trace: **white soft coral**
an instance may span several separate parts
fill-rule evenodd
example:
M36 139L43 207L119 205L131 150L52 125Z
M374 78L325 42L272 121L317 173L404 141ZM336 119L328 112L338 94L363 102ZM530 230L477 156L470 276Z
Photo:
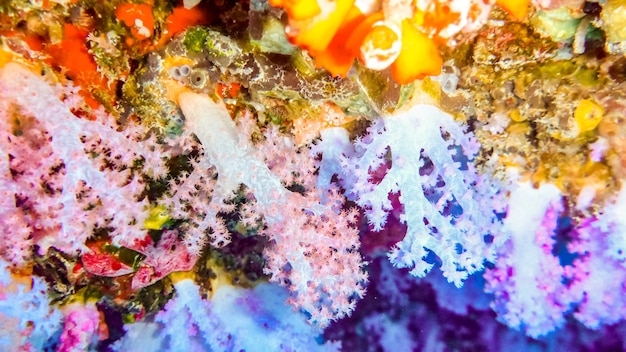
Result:
M9 272L10 264L0 258L0 350L7 351L42 351L47 340L60 330L61 326L62 315L60 311L52 307L47 296L47 286L43 279L37 277L17 279Z
M330 173L337 173L348 195L365 210L370 224L375 231L384 228L389 213L393 210L390 195L399 192L402 209L401 221L408 226L406 236L392 250L389 256L395 266L409 268L414 276L424 276L434 265L426 259L430 250L440 258L443 275L459 287L468 275L482 269L484 260L495 261L495 248L506 240L497 216L504 202L498 199L503 196L498 185L475 170L472 160L480 147L470 133L465 133L450 115L431 105L416 105L406 112L378 119L368 130L368 134L358 139L353 150L345 150L342 157L338 157L336 147L346 144L339 133L330 134L332 142L322 140L317 149L322 152L324 160L328 157L338 160L342 166L341 170L322 163L321 175L330 180ZM491 235L493 240L487 239L486 235Z
M249 139L250 126L239 130L223 104L213 102L208 96L184 91L178 98L180 105L189 127L196 134L204 149L204 155L216 167L217 179L208 208L216 215L218 210L230 207L226 201L232 198L240 185L245 185L254 198L245 208L247 214L244 218L251 219L253 213L264 219L266 227L264 233L269 237L271 245L265 252L268 261L264 271L271 275L271 280L288 287L292 293L291 301L297 307L309 312L312 322L321 327L351 312L355 305L355 299L364 293L363 285L367 277L362 270L362 262L358 249L359 245L354 216L338 213L333 205L322 203L318 192L310 188L301 193L289 190L285 187L293 182L302 182L301 187L312 187L314 183L309 173L313 172L309 162L304 162L300 171L304 177L292 178L300 157L289 153L299 153L294 144L287 141L275 131L266 134L268 146L276 145L286 162L282 163L283 172L274 172L267 163L273 164L278 162L261 156Z

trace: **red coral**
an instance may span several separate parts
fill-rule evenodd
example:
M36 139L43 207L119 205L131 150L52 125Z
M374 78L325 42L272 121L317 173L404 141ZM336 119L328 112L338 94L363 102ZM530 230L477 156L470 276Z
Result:
M178 237L178 231L174 230L165 230L156 247L151 237L148 234L143 241L135 241L136 245L131 248L145 255L146 258L142 265L133 278L131 285L133 290L137 290L152 284L173 272L191 270L199 256L191 254L187 247Z
M116 277L132 273L133 272L133 268L120 261L117 256L111 253L103 252L100 246L93 246L89 246L92 251L84 254L81 258L82 265L86 271L94 275L109 277Z

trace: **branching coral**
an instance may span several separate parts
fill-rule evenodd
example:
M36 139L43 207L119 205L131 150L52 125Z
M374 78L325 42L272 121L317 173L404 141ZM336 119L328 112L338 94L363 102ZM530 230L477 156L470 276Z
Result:
M43 350L46 341L52 337L60 327L62 318L60 311L51 306L46 292L47 288L46 284L42 279L37 277L20 279L9 272L10 264L1 258L0 261L0 348L4 350L37 351Z
M294 305L311 315L311 321L323 327L331 321L350 313L354 308L354 299L362 295L366 274L361 271L362 262L358 251L358 239L353 216L345 212L339 213L329 205L321 204L318 193L308 191L303 194L291 191L284 187L279 177L269 169L263 160L254 154L254 149L247 136L239 133L223 104L216 104L208 96L190 92L182 92L178 98L182 110L191 128L202 143L206 155L215 166L218 176L214 194L208 208L217 210L228 206L224 202L232 198L241 183L254 195L254 201L245 218L253 218L252 214L262 215L267 228L265 232L273 244L266 252L268 259L266 270L271 276L271 280L291 288Z
M526 183L520 183L512 193L510 209L504 224L512 233L511 240L500 252L498 261L494 269L484 273L487 280L486 291L495 294L495 300L492 306L501 320L509 326L523 331L530 336L539 337L548 334L564 325L569 314L591 329L598 329L603 325L614 324L623 319L626 309L624 278L623 234L621 228L622 218L621 211L624 205L624 190L619 193L598 217L577 217L573 227L562 227L565 212L559 190L554 185L544 185L536 190ZM534 258L530 262L524 258Z
M338 351L340 346L336 343L328 342L322 345L315 341L317 330L305 323L301 314L288 309L284 302L288 293L282 288L264 283L252 289L237 288L227 285L220 286L216 291L211 301L204 300L200 295L197 287L192 280L186 279L175 284L176 295L156 317L154 322L136 324L129 326L127 336L116 344L116 350L121 351L163 350L178 351L293 351L297 350L314 351ZM143 336L144 344L138 345L135 340Z
M488 282L487 291L495 294L495 301L492 306L506 324L517 329L524 329L530 336L537 337L543 335L565 324L563 315L569 308L570 301L568 301L565 288L559 283L565 271L559 264L558 259L552 255L553 236L560 208L560 193L557 188L551 185L545 185L538 189L524 183L518 186L512 193L511 204L504 224L511 233L511 240L501 252L495 269L487 271L486 275ZM527 256L534 259L530 261L523 260Z
M531 23L509 21L525 17L528 0L479 1L275 0L287 16L261 0L249 2L188 1L173 11L169 2L132 1L115 7L99 2L45 2L29 15L25 0L0 39L0 252L4 271L0 277L0 321L13 336L0 335L0 343L23 349L45 349L44 342L55 330L58 350L100 348L127 334L115 347L130 351L144 337L146 350L255 350L255 338L264 334L270 350L334 349L339 346L313 341L321 329L350 314L363 323L346 334L367 334L364 340L409 349L485 349L497 329L488 301L511 338L537 338L574 322L592 329L621 322L625 315L625 191L610 197L623 175L624 58L602 58L621 49L620 2L584 3L582 21L566 17L567 37L576 36L571 47L556 36L561 27L545 32L553 38L538 38ZM364 319L362 303L369 272L381 284L368 287L380 309ZM59 304L66 318L60 333L58 312L48 304L42 279L24 280L31 270L50 284L50 299ZM229 7L210 28L195 27L183 33L186 26L218 19L203 16L204 10ZM382 247L395 267L364 264L360 245L364 256L374 257ZM50 4L59 23L43 26L34 18ZM583 7L581 1L533 1L548 12L561 5ZM553 25L558 12L539 13L542 29ZM524 181L500 182L517 165ZM412 309L417 295L436 307ZM400 85L442 71L439 77L414 84ZM607 38L586 31L595 25L606 30ZM30 70L9 61L36 61ZM105 113L93 102L94 96L111 112ZM429 327L416 334L425 316ZM442 273L417 281L434 269ZM574 62L563 58L584 53ZM355 57L362 63L351 73ZM112 83L126 82L121 92ZM297 309L284 310L285 301ZM468 335L481 336L476 344Z
M30 255L30 246L37 244L42 255L51 245L68 253L84 252L86 239L99 227L110 227L113 240L118 244L131 244L135 239L143 236L142 227L147 201L138 199L144 189L143 180L132 172L133 162L142 160L152 166L144 171L158 179L167 171L161 157L166 156L153 149L139 147L134 143L140 136L135 129L118 132L111 116L101 111L94 112L95 121L79 118L72 113L72 109L80 109L80 100L72 90L58 93L38 76L19 64L9 63L2 70L0 81L2 132L1 156L4 167L1 183L6 207L0 208L4 255L15 263L23 263ZM65 102L57 96L65 97Z
M364 208L370 224L374 230L381 230L385 225L389 213L393 211L391 194L398 194L403 208L400 220L408 226L406 236L389 254L391 261L397 266L412 269L411 274L422 277L434 266L427 258L430 250L441 259L443 275L460 287L469 274L482 270L484 260L493 262L495 258L495 249L507 239L496 213L504 210L503 195L497 182L492 182L487 175L479 175L473 165L472 160L479 146L470 134L466 134L454 121L451 116L433 106L425 105L416 105L408 111L394 116L385 117L369 128L368 134L356 140L354 150L350 147L339 157L337 148L349 146L338 133L328 133L323 136L334 139L322 142L323 158L338 159L342 165L341 169L333 168L328 164L319 173L325 179L329 179L331 174L337 172L342 184L357 204ZM486 212L481 207L481 202L488 202L493 208ZM493 236L491 241L485 239L489 235Z

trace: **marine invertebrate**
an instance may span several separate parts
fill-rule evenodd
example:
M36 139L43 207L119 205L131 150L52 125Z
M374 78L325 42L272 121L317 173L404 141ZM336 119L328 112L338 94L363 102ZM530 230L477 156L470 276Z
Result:
M454 45L454 36L461 32L476 31L485 21L492 6L481 1L458 0L446 2L436 0L413 3L409 1L384 1L380 0L357 2L350 0L329 1L325 0L306 0L294 1L272 0L269 4L284 8L290 18L286 31L287 35L293 43L307 50L314 58L318 66L324 67L333 75L345 76L350 69L355 58L359 59L366 68L381 70L390 67L394 78L398 83L405 84L425 76L434 76L440 73L443 62L439 53L438 44L446 43ZM506 0L495 2L516 18L521 19L525 17L528 4L527 0Z
M341 211L321 202L317 192L309 191L303 194L288 190L283 186L279 177L254 152L246 134L240 134L222 103L215 103L207 96L187 91L180 94L178 98L182 110L191 128L203 145L206 156L215 167L218 175L214 193L208 206L208 215L215 215L220 208L228 208L226 201L233 197L235 191L242 183L254 196L254 202L248 207L244 218L254 219L256 214L261 215L267 228L263 231L273 244L266 250L267 264L265 270L271 276L270 280L288 287L292 293L290 302L310 315L310 321L323 328L332 321L351 313L355 306L355 299L365 294L362 287L368 276L362 270L361 255L357 252L358 244L354 212Z
M126 333L117 350L177 348L255 349L252 331L270 337L271 348L299 350L334 347L313 342L317 329L353 312L343 329L327 329L346 342L344 349L497 350L519 344L525 350L574 345L589 350L623 350L624 314L624 193L612 198L626 172L623 114L625 60L602 50L620 42L620 2L582 4L579 0L533 1L545 11L566 5L586 14L580 22L566 15L566 37L576 36L572 46L558 38L539 37L532 24L510 21L525 14L527 0L495 2L514 16L496 9L486 27L481 25L494 4L471 0L433 1L277 0L287 13L270 7L266 1L184 1L178 8L170 2L21 1L0 5L0 78L0 214L0 256L14 264L10 278L20 284L31 270L48 281L52 305L77 304L65 307L66 325L50 341L61 348L105 348ZM22 332L5 340L15 345L39 347L59 323L39 324L56 314L40 314ZM497 317L520 333L495 322L479 271L485 269ZM11 309L12 302L33 306L0 287L0 306ZM4 75L15 68L11 60L26 63L35 76ZM75 85L83 85L100 103L87 108ZM403 85L414 78L438 72L440 51L446 64L439 77ZM49 313L41 280L34 280L42 313ZM562 326L561 337L538 342L530 339ZM583 325L615 333L619 339L600 339L600 333L585 331ZM368 276L379 282L368 288L371 297L362 299ZM80 69L106 77L80 77ZM335 77L315 64L340 74L350 73L344 78ZM285 300L299 311L288 316ZM110 330L108 341L101 340L104 325ZM511 182L513 165L522 175ZM211 27L185 27L213 21ZM607 43L596 26L610 34ZM544 18L544 27L557 24ZM418 277L434 270L423 282Z
M477 172L473 164L473 159L479 147L471 134L465 134L462 128L455 123L451 116L431 105L417 105L405 112L383 118L369 128L368 134L356 140L354 150L345 140L348 135L339 133L325 133L320 149L324 158L339 159L342 168L333 168L331 163L318 172L327 181L336 173L349 196L364 209L371 227L377 232L385 226L389 213L394 211L391 199L391 194L397 194L402 207L400 221L407 225L407 232L402 241L389 251L389 259L398 267L411 269L411 274L420 277L425 276L435 265L427 259L431 251L439 258L443 275L458 287L462 286L464 280L473 273L482 270L484 260L494 262L496 248L506 241L507 234L496 214L504 210L504 201L499 183ZM494 208L485 213L480 206L480 202L489 202ZM492 236L488 242L485 236Z
M0 76L2 153L0 154L5 172L1 175L6 206L0 209L8 221L1 221L5 258L20 265L31 256L31 246L37 244L42 255L52 246L68 253L78 254L86 251L85 241L97 227L109 226L115 229L110 233L116 244L129 244L142 236L147 201L139 198L144 189L143 180L131 171L133 161L142 160L152 165L146 172L159 179L167 172L161 153L135 144L140 134L138 130L117 131L110 115L100 111L93 114L95 121L80 118L71 111L81 109L82 100L71 90L59 94L39 76L18 63L8 63L1 69ZM57 96L69 93L73 98L64 101ZM124 204L121 208L114 204Z
M47 286L43 279L36 277L29 277L19 278L10 273L11 264L3 259L0 259L0 328L0 347L7 350L38 351L42 350L46 342L60 327L62 318L61 312L50 304L47 294Z

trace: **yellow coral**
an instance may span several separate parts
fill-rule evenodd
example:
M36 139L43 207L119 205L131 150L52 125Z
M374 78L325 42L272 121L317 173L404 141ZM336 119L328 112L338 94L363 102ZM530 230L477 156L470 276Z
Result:
M527 120L527 116L521 113L519 109L515 109L509 113L509 117L512 118L510 119L516 122L522 122L526 120Z
M171 218L166 209L162 204L157 206L153 207L149 210L149 214L148 218L144 222L144 228L151 230L161 230L164 224L170 220Z
M532 177L533 181L538 184L547 183L555 184L564 194L577 195L585 188L593 189L597 200L603 199L614 191L612 187L614 186L609 167L605 164L591 161L584 161L584 156L580 155L571 157L559 156L543 155L541 163Z
M578 126L580 133L591 131L595 129L601 121L604 115L604 111L603 107L596 102L590 99L585 99L580 101L575 110L574 113L575 120Z
M392 76L398 83L405 84L427 75L439 75L443 64L443 61L433 40L418 30L406 19L402 25L402 49L397 59L392 65ZM416 63L415 58L426 58L420 64Z
M496 0L496 4L500 7L508 12L513 17L518 20L523 20L526 16L528 11L528 7L529 1L527 0Z

